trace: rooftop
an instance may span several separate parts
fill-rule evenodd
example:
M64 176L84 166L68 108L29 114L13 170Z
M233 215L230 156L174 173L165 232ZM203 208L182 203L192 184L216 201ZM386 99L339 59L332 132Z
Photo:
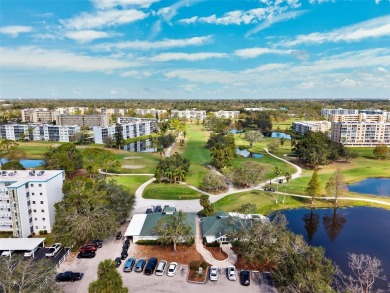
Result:
M169 216L173 216L171 215L165 215L164 213L160 212L153 212L155 213L151 213L147 214L147 216L142 228L141 233L138 235L143 236L155 236L154 232L153 234L153 229L159 220L164 217ZM182 212L186 217L186 222L191 228L192 234L196 236L195 217L195 213L186 213Z
M0 182L12 182L12 184L6 187L17 187L28 182L45 182L56 176L63 174L65 172L62 170L41 170L37 171L33 170L2 170L0 173Z
M9 251L7 250L16 251L28 251L33 249L42 243L45 239L46 238L1 238L0 241L0 251Z

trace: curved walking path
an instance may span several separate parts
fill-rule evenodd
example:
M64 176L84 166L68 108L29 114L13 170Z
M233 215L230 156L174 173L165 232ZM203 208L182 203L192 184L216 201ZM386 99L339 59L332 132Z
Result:
M101 174L113 176L153 176L156 174L148 173L107 173L103 171L100 169L99 168L99 173Z

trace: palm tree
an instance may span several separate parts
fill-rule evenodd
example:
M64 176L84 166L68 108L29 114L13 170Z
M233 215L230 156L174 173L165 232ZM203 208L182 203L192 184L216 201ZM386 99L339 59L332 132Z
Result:
M174 176L174 171L170 166L165 172L165 176L168 178L171 183L172 183Z
M275 167L274 170L274 174L276 175L276 179L277 181L279 176L280 177L282 173L282 169L279 167ZM278 203L278 182L276 182L277 193L276 198L276 203Z
M155 174L156 179L158 183L160 183L164 175L164 173L162 169L161 168L157 168Z
M292 178L292 177L291 173L287 171L284 176L286 180L285 190L285 194L286 192L287 194L287 186L289 182ZM285 195L284 193L283 204L285 203L285 198L286 194Z
M178 181L184 181L185 179L186 171L181 168L179 168L175 170L176 178L177 176Z

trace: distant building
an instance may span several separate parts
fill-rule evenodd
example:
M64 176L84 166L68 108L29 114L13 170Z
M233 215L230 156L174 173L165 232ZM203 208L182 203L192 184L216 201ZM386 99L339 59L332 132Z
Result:
M0 131L2 139L16 140L23 139L35 141L51 141L66 142L70 142L75 134L80 131L80 126L75 125L71 126L64 126L43 124L43 125L30 124L26 125L18 124L9 124L7 125L0 125Z
M137 116L141 116L152 115L154 119L155 118L160 118L166 115L167 115L167 110L164 110L151 108L149 109L135 109L135 112Z
M25 109L21 110L22 122L44 123L50 123L54 121L55 119L55 115L59 113L53 110L49 110L48 108L35 108L33 109Z
M213 112L215 118L233 119L238 118L240 114L240 111L228 111L220 110L216 112Z
M55 111L59 113L59 114L66 115L81 115L85 114L88 110L88 107L58 107L60 108L55 108Z
M188 109L184 110L180 111L182 110L173 109L172 111L171 109L171 117L173 118L177 118L181 119L185 118L189 120L194 120L192 119L199 120L204 120L207 118L206 111L204 110Z
M131 122L124 124L118 124L107 127L93 127L94 138L94 142L98 144L103 144L107 138L114 138L117 131L121 132L124 140L131 138L135 138L153 133L157 129L157 124L156 120L148 119L134 118Z
M109 116L106 114L93 114L89 115L85 114L81 115L66 115L60 114L55 116L56 125L73 125L86 126L90 127L97 126L108 127L109 125Z
M52 170L46 171L36 171L22 170L14 171L4 170L0 172L0 231L12 231L14 237L22 238L30 236L33 232L38 234L40 230L45 230L49 233L51 233L55 217L55 203L61 201L63 197L62 188L65 177L64 171L56 171Z
M329 115L329 121L332 122L387 122L387 116L377 114L373 114L359 113L361 114L345 115L337 115L333 114Z
M300 121L296 122L292 122L292 131L299 134L303 135L307 132L309 131L316 132L326 132L330 130L331 128L331 122L327 121Z
M341 108L335 109L326 109L326 108L321 110L321 116L323 116L327 118L332 114L337 115L348 115L357 114L360 112L356 109L345 109Z
M125 116L127 113L127 109L121 108L98 108L94 110L102 114L112 115L116 115Z
M260 107L258 108L244 108L244 110L248 112L263 111L273 111L277 109L273 108L268 108Z

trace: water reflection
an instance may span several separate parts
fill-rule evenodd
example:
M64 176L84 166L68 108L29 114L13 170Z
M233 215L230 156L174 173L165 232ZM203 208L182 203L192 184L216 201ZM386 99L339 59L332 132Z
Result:
M125 145L123 145L123 150L134 152L152 152L156 151L156 148L152 145L152 141L148 139L146 140L142 140Z
M337 237L343 228L346 222L346 217L341 213L337 214L337 208L334 208L332 213L328 213L323 216L323 225L328 236L331 241L334 241Z
M308 237L309 240L312 241L314 235L318 229L320 221L320 219L319 215L313 212L313 209L311 209L310 213L306 214L303 216L303 220L305 223L305 227Z

